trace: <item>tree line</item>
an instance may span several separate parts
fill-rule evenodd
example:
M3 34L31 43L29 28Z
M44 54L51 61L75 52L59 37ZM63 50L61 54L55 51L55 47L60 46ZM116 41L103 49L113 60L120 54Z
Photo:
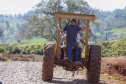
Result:
M18 32L21 27L23 23L24 24L29 17L31 16L30 13L27 13L23 14L17 14L13 15L7 14L0 14L0 43L10 42L19 40L18 33Z
M20 19L29 17L31 15L28 13L21 14L19 13L14 15L8 14L0 14L0 18L1 22L6 19L14 19L15 18Z
M98 17L99 15L99 20L100 20L102 24L104 24L103 28L104 26L104 30L109 30L123 27L126 27L126 6L125 9L117 9L112 12L99 12Z

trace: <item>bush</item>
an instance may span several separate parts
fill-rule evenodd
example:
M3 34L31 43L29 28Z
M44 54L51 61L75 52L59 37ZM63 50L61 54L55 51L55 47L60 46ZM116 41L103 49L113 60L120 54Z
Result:
M12 48L11 53L14 54L20 54L21 50L17 47L15 46L13 47Z
M1 45L0 47L0 53L3 53L4 51L4 49Z
M103 56L125 56L126 54L126 41L124 40L117 40L119 41L114 41L108 42L110 41L105 41L101 43L102 55Z
M4 46L0 46L0 53L7 52L9 51L10 53L15 54L35 54L42 55L43 53L43 44L35 44L29 45L30 44L23 46L24 45L20 46L12 45Z

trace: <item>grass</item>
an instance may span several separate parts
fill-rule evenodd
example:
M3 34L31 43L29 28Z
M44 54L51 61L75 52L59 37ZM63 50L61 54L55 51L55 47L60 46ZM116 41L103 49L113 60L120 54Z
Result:
M115 36L109 39L109 40L113 39L117 39L124 38L126 35L126 27L122 28L119 30L115 30L117 31L113 32L112 36Z
M29 43L29 42L32 43L41 43L49 41L48 40L44 38L33 38L35 39L27 40L23 40L20 42Z
M116 40L122 38L126 36L126 27L121 27L123 28L111 29L113 30L104 31L104 33L112 32L113 33L109 36L109 40ZM97 36L102 36L100 32L98 32L94 34Z
M8 32L8 30L4 30L3 34L6 35Z
M126 36L126 27L124 28L116 31L111 35L121 35L122 34Z
M102 35L100 34L102 33L98 32L96 33L95 34L95 35L100 36Z
M124 41L122 42L126 41L126 37L125 37L121 39L118 40L120 41Z
M34 45L40 44L43 45L43 43L16 43L15 45L18 47L22 47Z
M107 74L100 74L101 77L103 77L107 78L111 80L113 80L117 83L123 83L123 81L119 80L114 77Z
M34 43L40 43L49 42L48 39L42 38L32 38L34 39L26 40L21 40L20 43L23 44L28 44L31 43L29 44ZM13 41L15 42L8 42L4 44L17 44L17 41Z
M8 62L11 62L11 59L10 59L6 57L5 56L5 60Z
M112 79L116 80L116 78L107 74L99 74L103 77L107 77L108 79Z
M113 30L104 31L104 33L110 32L114 32L113 33L121 30L126 29L126 27L121 27L123 28L111 29Z

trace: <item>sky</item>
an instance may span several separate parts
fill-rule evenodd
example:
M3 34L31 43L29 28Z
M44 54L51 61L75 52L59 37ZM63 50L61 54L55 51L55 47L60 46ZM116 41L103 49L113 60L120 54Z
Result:
M18 14L16 13L22 13L20 14L26 13L34 7L37 3L41 2L41 0L0 0L0 15L1 13L4 14L16 14L14 13Z
M100 9L104 11L112 11L116 9L124 9L126 6L126 0L84 0L87 1L90 6L94 8Z
M0 0L0 14L16 14L14 13L18 14L16 13L22 13L20 14L26 13L33 8L36 4L40 2L42 0ZM124 9L126 6L126 0L84 0L88 2L88 3L91 7L99 9L105 11L112 11L116 9Z

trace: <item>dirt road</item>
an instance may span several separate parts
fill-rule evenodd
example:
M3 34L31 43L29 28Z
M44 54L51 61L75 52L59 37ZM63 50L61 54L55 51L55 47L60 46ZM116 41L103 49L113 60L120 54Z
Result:
M19 61L15 62L0 62L0 84L88 84L86 80L86 74L84 71L80 71L79 70L78 75L76 71L74 76L72 76L72 72L67 71L67 72L61 67L58 66L54 68L54 74L53 81L51 82L45 82L41 80L42 68L42 62L32 62L23 61ZM108 79L108 77L101 76L100 83L101 84L120 84L122 83L114 80Z

